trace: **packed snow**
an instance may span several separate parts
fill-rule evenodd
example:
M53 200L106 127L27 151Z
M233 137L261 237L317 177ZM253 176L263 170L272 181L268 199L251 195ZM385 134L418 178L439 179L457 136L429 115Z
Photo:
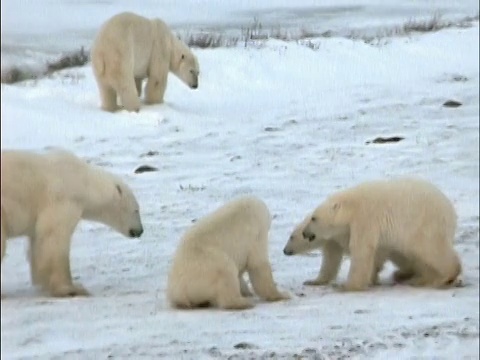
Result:
M95 164L122 176L132 187L140 202L145 234L138 240L127 239L102 225L82 221L74 235L71 254L73 276L93 294L87 298L52 299L43 295L31 286L24 239L10 240L2 266L1 359L89 359L150 358L187 359L337 359L344 358L367 359L479 359L479 27L476 21L472 27L444 29L438 32L389 38L373 44L341 38L318 38L307 43L270 40L214 49L194 49L201 67L200 88L194 92L170 75L164 105L143 106L138 113L100 111L98 93L90 66L64 70L47 78L1 87L1 149L27 149L39 151L49 147L64 147ZM382 285L361 293L341 293L330 287L309 287L301 284L317 274L322 259L320 251L304 256L285 257L282 251L294 226L332 191L371 179L417 174L437 184L454 202L459 218L455 248L462 258L464 287L445 290L419 289L391 284L391 264L381 273ZM293 294L290 301L274 303L257 302L254 309L237 312L208 309L189 311L171 309L165 298L166 278L179 238L193 222L242 193L256 195L266 202L274 216L270 236L270 257L277 286ZM28 49L29 33L40 36L48 23L50 34L71 31L86 34L113 11L123 11L127 2L46 1L44 17L27 11L29 2L2 1L2 64L4 34L15 34ZM229 21L243 12L249 16L264 9L285 8L288 2L232 2L232 9L220 2L181 1L193 10L184 16L174 8L179 1L166 1L160 6L178 23ZM375 144L370 141L378 137L403 136L397 143ZM136 2L133 10L149 12L158 2ZM51 22L48 17L60 15L76 13L75 21ZM153 165L159 171L134 174L139 165ZM338 281L345 281L350 261L345 257ZM467 2L439 2L445 7L456 4L467 13ZM363 1L361 7L378 9L380 1ZM457 109L441 106L449 99L462 103ZM383 17L369 11L371 23L381 23ZM99 8L85 25L89 7ZM302 1L303 8L314 7L317 1ZM419 2L402 1L408 9ZM334 3L351 7L351 0ZM428 16L426 4L419 14ZM14 21L15 9L22 21ZM48 49L48 40L40 45Z

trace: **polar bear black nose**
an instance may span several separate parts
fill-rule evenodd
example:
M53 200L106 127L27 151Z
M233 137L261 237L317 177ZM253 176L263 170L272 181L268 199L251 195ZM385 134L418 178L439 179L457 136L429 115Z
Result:
M133 229L133 228L129 230L129 233L130 237L134 238L138 238L142 235L143 231L143 228Z
M284 251L283 249L284 254L288 256L293 255L293 251L289 250L285 248Z
M198 83L196 83L192 85L191 88L193 89L197 89L198 87Z

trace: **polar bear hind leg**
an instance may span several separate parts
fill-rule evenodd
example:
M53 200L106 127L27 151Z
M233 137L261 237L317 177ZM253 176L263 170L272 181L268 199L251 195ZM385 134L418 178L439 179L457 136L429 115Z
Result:
M426 234L425 229L421 229L408 243L418 245L409 249L409 261L413 261L413 266L416 274L405 282L413 286L423 286L437 288L443 288L453 286L462 270L460 260L451 243L451 240L447 239L444 234L432 230L430 239L425 238Z
M236 276L225 276L225 273L218 277L217 288L217 294L216 305L220 308L228 310L239 310L248 309L253 307L253 303L248 299L242 296L240 289L240 285Z
M243 296L241 292L241 285L238 273L238 270L232 261L223 253L219 252L215 252L218 259L216 262L217 266L214 271L213 283L216 290L216 297L215 302L218 307L228 310L240 310L252 308L253 304L250 300Z
M140 100L138 94L137 85L132 72L133 66L133 50L126 46L124 46L122 50L118 51L116 57L109 62L105 69L105 78L108 79L110 84L120 98L122 105L128 111L133 112L138 112L140 109ZM105 92L106 96L112 96L112 92ZM119 55L123 53L123 57Z
M394 250L390 252L389 258L392 262L397 268L393 274L393 278L394 282L398 283L402 283L408 281L414 277L416 272L413 258L410 258L398 251Z
M376 253L375 255L374 266L370 281L371 285L378 285L379 283L379 274L383 269L385 263L388 259L388 256L389 252L387 249L383 248L379 248Z
M445 249L444 251L434 251L435 256L417 257L416 262L417 262L416 267L420 270L412 277L405 281L408 285L419 287L446 288L453 286L456 284L457 277L461 274L462 268L457 254L453 251L449 251L449 249Z
M253 303L248 299L242 296L238 269L234 263L225 253L214 248L203 248L191 253L183 254L182 260L174 270L169 279L169 285L168 296L171 303L175 308L188 309L203 307L214 306L225 309L239 310L253 307Z
M115 90L110 86L106 84L99 81L98 83L98 87L100 95L101 101L101 108L106 111L113 112L118 111L119 107L117 103L117 94Z
M121 78L116 81L116 89L120 98L122 104L125 109L130 112L139 112L140 108L140 101L138 96L137 89L134 78L130 75L128 73L124 73Z

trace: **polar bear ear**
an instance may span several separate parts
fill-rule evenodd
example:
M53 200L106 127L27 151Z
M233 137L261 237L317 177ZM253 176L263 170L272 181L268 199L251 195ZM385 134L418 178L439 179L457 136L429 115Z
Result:
M122 196L122 190L120 186L121 185L116 184L116 188L118 193L119 193L120 196Z
M332 209L335 213L337 211L341 208L341 204L340 202L336 202L332 204Z

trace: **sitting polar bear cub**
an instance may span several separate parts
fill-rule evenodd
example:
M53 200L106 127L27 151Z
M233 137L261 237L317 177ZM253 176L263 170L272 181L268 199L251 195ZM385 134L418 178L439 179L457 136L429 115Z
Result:
M178 39L161 19L150 19L128 12L124 12L114 16L105 23L99 31L91 49L92 66L100 94L102 109L113 112L118 109L117 100L118 94L124 108L129 111L139 111L143 80L147 78L145 93L145 103L150 104L162 103L167 84L168 75L170 71L191 88L195 90L198 86L199 67L197 59L185 43Z
M211 214L200 220L190 229L185 233L177 250L168 279L167 296L172 306L180 308L191 308L211 305L226 309L245 309L253 307L252 302L245 297L252 295L243 277L244 272L248 272L254 290L259 296L268 301L275 301L288 299L289 295L279 292L273 280L271 267L268 257L268 234L271 223L270 213L265 203L255 197L245 196L228 203Z
M14 150L1 152L1 259L5 255L7 239L23 236L29 237L29 254L32 282L39 285L53 296L62 297L89 294L82 286L72 284L69 256L72 235L78 222L83 218L108 225L127 237L140 237L143 231L137 200L131 190L120 178L88 164L69 152L57 150L43 155L25 151Z
M292 255L318 248L323 249L323 260L319 275L316 279L304 282L308 285L324 285L335 279L338 273L343 253L350 254L351 263L347 281L343 288L348 291L364 290L371 284L375 284L385 261L391 260L398 268L393 277L398 282L404 282L413 286L447 287L453 285L461 272L461 266L459 258L453 247L457 218L453 205L439 189L424 180L407 178L387 181L370 181L332 195L299 225L294 230L284 249L285 255Z

